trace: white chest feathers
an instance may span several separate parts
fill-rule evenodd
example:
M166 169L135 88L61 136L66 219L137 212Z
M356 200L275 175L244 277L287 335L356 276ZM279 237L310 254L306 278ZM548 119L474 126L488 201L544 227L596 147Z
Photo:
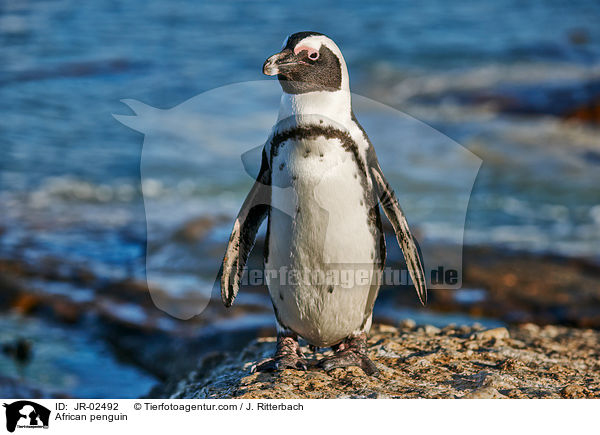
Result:
M277 279L269 281L269 290L281 322L314 344L321 346L330 345L361 328L365 319L365 309L371 286L371 279L367 277L357 283L356 274L373 274L374 259L379 248L379 237L374 227L367 183L351 151L345 149L342 139L316 135L305 138L294 137L280 143L272 158L272 190L268 256L265 266L268 275L270 269L278 273ZM342 274L352 280L341 283ZM298 275L290 280L291 273Z

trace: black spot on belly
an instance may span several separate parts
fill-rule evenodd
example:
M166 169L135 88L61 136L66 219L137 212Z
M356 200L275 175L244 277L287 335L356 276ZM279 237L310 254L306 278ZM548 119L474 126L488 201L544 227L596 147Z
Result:
M280 301L281 299L283 302L284 298L281 292L279 294Z
M364 204L364 202L361 198L360 203L360 205L363 206Z
M279 166L279 170L283 170L284 166L285 168L285 163L281 163Z
M309 156L310 152L310 151L311 150L307 149L306 148L304 156L305 158Z
M333 286L331 286L328 288L328 292L330 293L333 293L334 289Z
M324 155L323 153L320 153L320 156L321 158L325 156Z
M319 123L322 124L323 124L323 120L320 120Z

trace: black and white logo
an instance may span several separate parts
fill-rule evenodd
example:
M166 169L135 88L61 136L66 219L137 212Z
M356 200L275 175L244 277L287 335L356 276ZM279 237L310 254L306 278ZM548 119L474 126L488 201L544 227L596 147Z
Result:
M9 432L14 432L16 428L23 429L48 428L50 414L50 410L34 402L25 400L21 400L8 404L4 404L6 415L6 427Z

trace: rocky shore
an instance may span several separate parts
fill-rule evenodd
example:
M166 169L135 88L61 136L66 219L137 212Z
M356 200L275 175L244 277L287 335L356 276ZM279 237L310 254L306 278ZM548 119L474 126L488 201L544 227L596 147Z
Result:
M274 348L272 307L264 287L244 287L234 307L225 310L216 293L201 315L185 321L173 318L155 308L145 283L131 279L108 279L82 267L72 267L51 257L35 264L24 261L0 259L0 349L8 349L21 337L31 342L31 357L21 363L9 353L0 351L0 391L23 391L15 397L65 397L83 394L56 378L49 384L40 384L41 375L56 366L66 379L76 367L83 387L90 376L98 377L93 360L104 351L117 369L146 380L136 391L122 390L118 394L137 396L222 397L253 396L289 397L293 393L301 397L461 397L486 388L499 380L491 375L511 376L512 381L491 387L506 397L577 397L598 394L592 386L596 379L592 373L600 329L600 267L584 260L506 252L483 247L465 247L464 288L456 292L432 291L426 308L420 306L413 289L382 288L375 310L375 323L397 326L399 319L414 316L418 323L444 326L451 322L461 325L479 321L488 327L509 325L508 339L484 342L469 338L479 331L468 327L448 327L438 333L433 326L411 327L409 322L397 330L375 327L370 341L372 358L386 367L380 379L365 378L357 368L328 374L320 372L249 375L249 364L270 354ZM514 373L488 367L511 360L522 361L531 358ZM52 360L43 359L47 349L63 348L66 337L72 337L74 347L63 353L52 352ZM564 368L543 388L535 383L548 378L554 366ZM586 360L584 369L576 365L573 355ZM104 371L101 380L110 383L112 375ZM56 332L51 336L40 332L48 328ZM160 385L149 393L150 381ZM89 343L97 347L88 349L80 343ZM548 358L560 358L553 365ZM390 261L392 267L403 266Z
M600 398L600 331L548 325L544 327L528 324L510 328L484 329L476 325L472 327L450 325L442 330L430 325L418 326L408 319L397 326L377 325L373 327L369 340L369 355L376 363L381 373L378 378L366 376L359 368L336 369L328 373L316 368L309 368L307 372L288 370L278 373L250 373L250 367L273 352L275 337L258 339L237 353L213 353L203 358L196 369L153 390L149 397L196 398L458 398ZM314 362L328 353L315 354L304 348L305 355Z

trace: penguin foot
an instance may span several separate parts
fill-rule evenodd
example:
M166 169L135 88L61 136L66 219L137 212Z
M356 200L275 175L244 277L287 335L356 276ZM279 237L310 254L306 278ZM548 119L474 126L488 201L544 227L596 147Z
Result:
M307 364L298 342L297 337L288 335L278 335L277 345L277 349L273 357L264 360L254 365L251 369L251 373L260 372L267 372L280 371L288 368L293 369L307 371Z
M374 363L368 358L367 353L366 334L361 334L356 336L350 337L345 340L334 348L335 355L322 359L319 364L321 368L328 372L336 368L343 368L351 366L356 366L361 368L368 376L379 376L379 371Z

